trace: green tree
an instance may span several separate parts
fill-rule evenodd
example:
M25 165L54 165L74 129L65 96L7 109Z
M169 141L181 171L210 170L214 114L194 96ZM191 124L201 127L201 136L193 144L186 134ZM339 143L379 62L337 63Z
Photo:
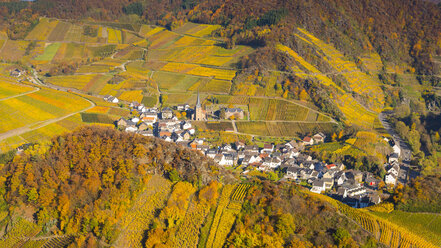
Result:
M168 175L170 180L174 182L180 181L181 179L178 172L174 167L171 171L169 171Z
M278 219L276 225L277 232L284 238L286 238L295 233L295 225L293 216L290 214L282 214Z

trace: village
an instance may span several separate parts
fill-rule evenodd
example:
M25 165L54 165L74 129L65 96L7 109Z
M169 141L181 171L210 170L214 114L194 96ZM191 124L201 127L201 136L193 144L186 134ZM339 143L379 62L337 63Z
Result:
M156 108L148 108L141 104L134 102L129 105L133 113L140 114L130 119L120 118L115 124L119 130L162 139L168 142L173 142L177 144L199 152L212 159L221 166L230 167L242 170L241 174L246 177L249 172L253 170L264 172L278 171L284 175L280 180L290 180L308 187L312 193L326 194L355 208L362 208L380 203L382 197L378 192L379 188L387 185L393 187L399 183L406 184L406 172L399 163L400 149L397 145L387 139L394 150L384 167L387 173L383 180L369 172L363 172L346 168L344 164L338 163L328 164L314 159L303 151L306 147L326 142L327 136L320 132L310 136L306 136L301 140L293 140L284 144L273 144L267 143L260 147L256 145L247 145L240 141L230 144L225 144L221 146L215 146L204 140L195 136L196 130L191 121L206 121L206 113L203 108L198 94L195 109L191 108L189 103L171 107L165 107L160 110ZM243 110L239 109L226 108L222 111L222 118L228 119L232 116L243 117ZM185 111L187 119L182 121L175 115L173 110L178 111ZM110 96L106 96L105 101L118 102L117 98Z

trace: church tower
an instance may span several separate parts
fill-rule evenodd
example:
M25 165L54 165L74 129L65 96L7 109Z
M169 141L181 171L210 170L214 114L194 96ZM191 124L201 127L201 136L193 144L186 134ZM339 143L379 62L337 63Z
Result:
M194 120L199 121L205 120L205 114L202 108L202 106L200 100L199 91L197 94L197 100L196 105L194 111Z

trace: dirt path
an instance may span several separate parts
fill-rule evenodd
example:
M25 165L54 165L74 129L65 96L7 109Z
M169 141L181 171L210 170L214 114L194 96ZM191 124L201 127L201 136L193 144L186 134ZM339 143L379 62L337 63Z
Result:
M1 48L0 49L0 54L2 52L4 47L5 47L8 40L8 39L7 37Z

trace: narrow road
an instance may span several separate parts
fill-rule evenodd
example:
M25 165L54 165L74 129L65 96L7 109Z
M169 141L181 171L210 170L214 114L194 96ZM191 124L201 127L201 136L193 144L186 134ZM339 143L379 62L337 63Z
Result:
M389 112L382 112L378 116L381 123L388 133L390 134L394 141L399 147L401 151L400 156L401 157L403 161L410 161L412 153L410 148L406 143L398 134L387 120L387 117L393 113Z
M396 145L398 145L400 149L400 157L402 161L400 164L400 170L398 175L397 182L404 185L412 178L415 178L419 174L410 170L410 163L412 152L410 148L407 144L398 134L392 126L387 120L387 117L393 113L391 112L381 112L378 117L381 123L386 130L391 136Z
M235 120L230 121L232 122L232 126L233 126L234 133L238 133L237 127L235 121Z

